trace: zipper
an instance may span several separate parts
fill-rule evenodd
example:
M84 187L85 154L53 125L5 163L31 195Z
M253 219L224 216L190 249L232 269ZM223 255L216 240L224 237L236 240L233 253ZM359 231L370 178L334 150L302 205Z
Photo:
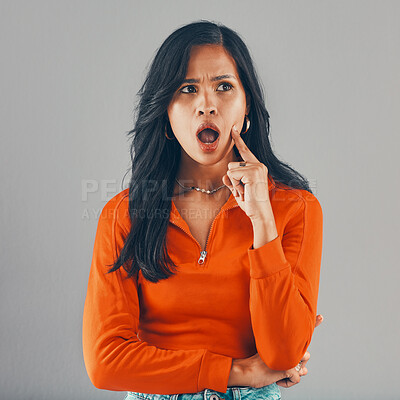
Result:
M213 221L210 228L206 241L205 247L206 248L202 249L200 243L194 238L192 234L185 229L180 225L176 223L171 221L174 225L178 227L192 238L197 244L200 250L200 256L198 260L198 264L203 265L205 262L206 257L208 253L207 254L207 249L209 238L211 234L213 226L217 218L220 218L220 214L221 215L226 211L239 206L238 204L234 204L234 205L230 207L225 209L216 216Z
M206 251L209 238L214 224L216 219L220 217L219 216L218 214L214 219L210 227L206 241L205 248L200 253L200 257L198 260L198 264L202 265L205 263L205 259L207 255L207 251ZM218 213L221 214L222 216L222 213Z

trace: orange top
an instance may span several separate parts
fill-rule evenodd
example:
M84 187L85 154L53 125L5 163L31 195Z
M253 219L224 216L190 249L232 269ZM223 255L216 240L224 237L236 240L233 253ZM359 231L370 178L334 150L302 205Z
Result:
M192 235L186 222L180 215L173 201L167 231L167 247L170 256L178 267L177 274L157 283L145 281L140 270L136 279L123 279L128 275L122 267L114 273L105 274L120 252L130 228L128 201L129 189L125 189L112 198L103 208L98 223L83 315L83 354L87 371L93 385L100 389L164 394L193 393L207 388L226 393L233 358L247 358L258 352L262 360L272 369L285 370L296 367L310 344L316 321L322 244L322 210L316 196L304 190L285 190L274 186L273 181L269 180L270 199L279 237L256 249L252 248L253 230L251 221L237 203L232 193L213 221L206 246L207 253L203 264L199 263L201 246Z

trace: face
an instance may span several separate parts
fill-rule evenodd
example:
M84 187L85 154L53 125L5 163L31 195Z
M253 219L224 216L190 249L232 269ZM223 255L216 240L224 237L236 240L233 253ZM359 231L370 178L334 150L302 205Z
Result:
M184 152L195 161L202 164L211 164L233 154L234 143L230 133L234 124L241 130L245 116L249 111L246 101L246 95L238 74L234 60L221 45L204 45L192 47L185 80L195 80L190 82L183 82L175 93L168 107L168 116L172 129ZM219 129L220 133L217 148L212 150L202 148L197 138L197 132L199 125L205 122L213 122ZM222 78L221 75L230 75ZM216 80L212 78L220 77Z

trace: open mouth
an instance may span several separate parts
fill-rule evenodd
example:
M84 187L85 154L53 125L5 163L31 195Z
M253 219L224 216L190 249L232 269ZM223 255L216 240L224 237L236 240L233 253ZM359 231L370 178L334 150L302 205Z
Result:
M217 140L219 136L219 133L216 131L210 128L207 128L199 132L197 136L202 143L209 144L215 142L215 140Z

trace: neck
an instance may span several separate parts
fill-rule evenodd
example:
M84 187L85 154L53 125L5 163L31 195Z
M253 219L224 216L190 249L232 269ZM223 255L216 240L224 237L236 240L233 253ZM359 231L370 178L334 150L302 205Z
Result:
M184 152L182 154L180 166L176 178L183 186L189 187L194 186L206 190L213 190L218 188L224 184L222 178L228 169L228 163L232 161L239 161L235 154L232 149L232 151L228 156L213 164L207 165L200 164L195 161ZM223 187L218 191L224 191Z

